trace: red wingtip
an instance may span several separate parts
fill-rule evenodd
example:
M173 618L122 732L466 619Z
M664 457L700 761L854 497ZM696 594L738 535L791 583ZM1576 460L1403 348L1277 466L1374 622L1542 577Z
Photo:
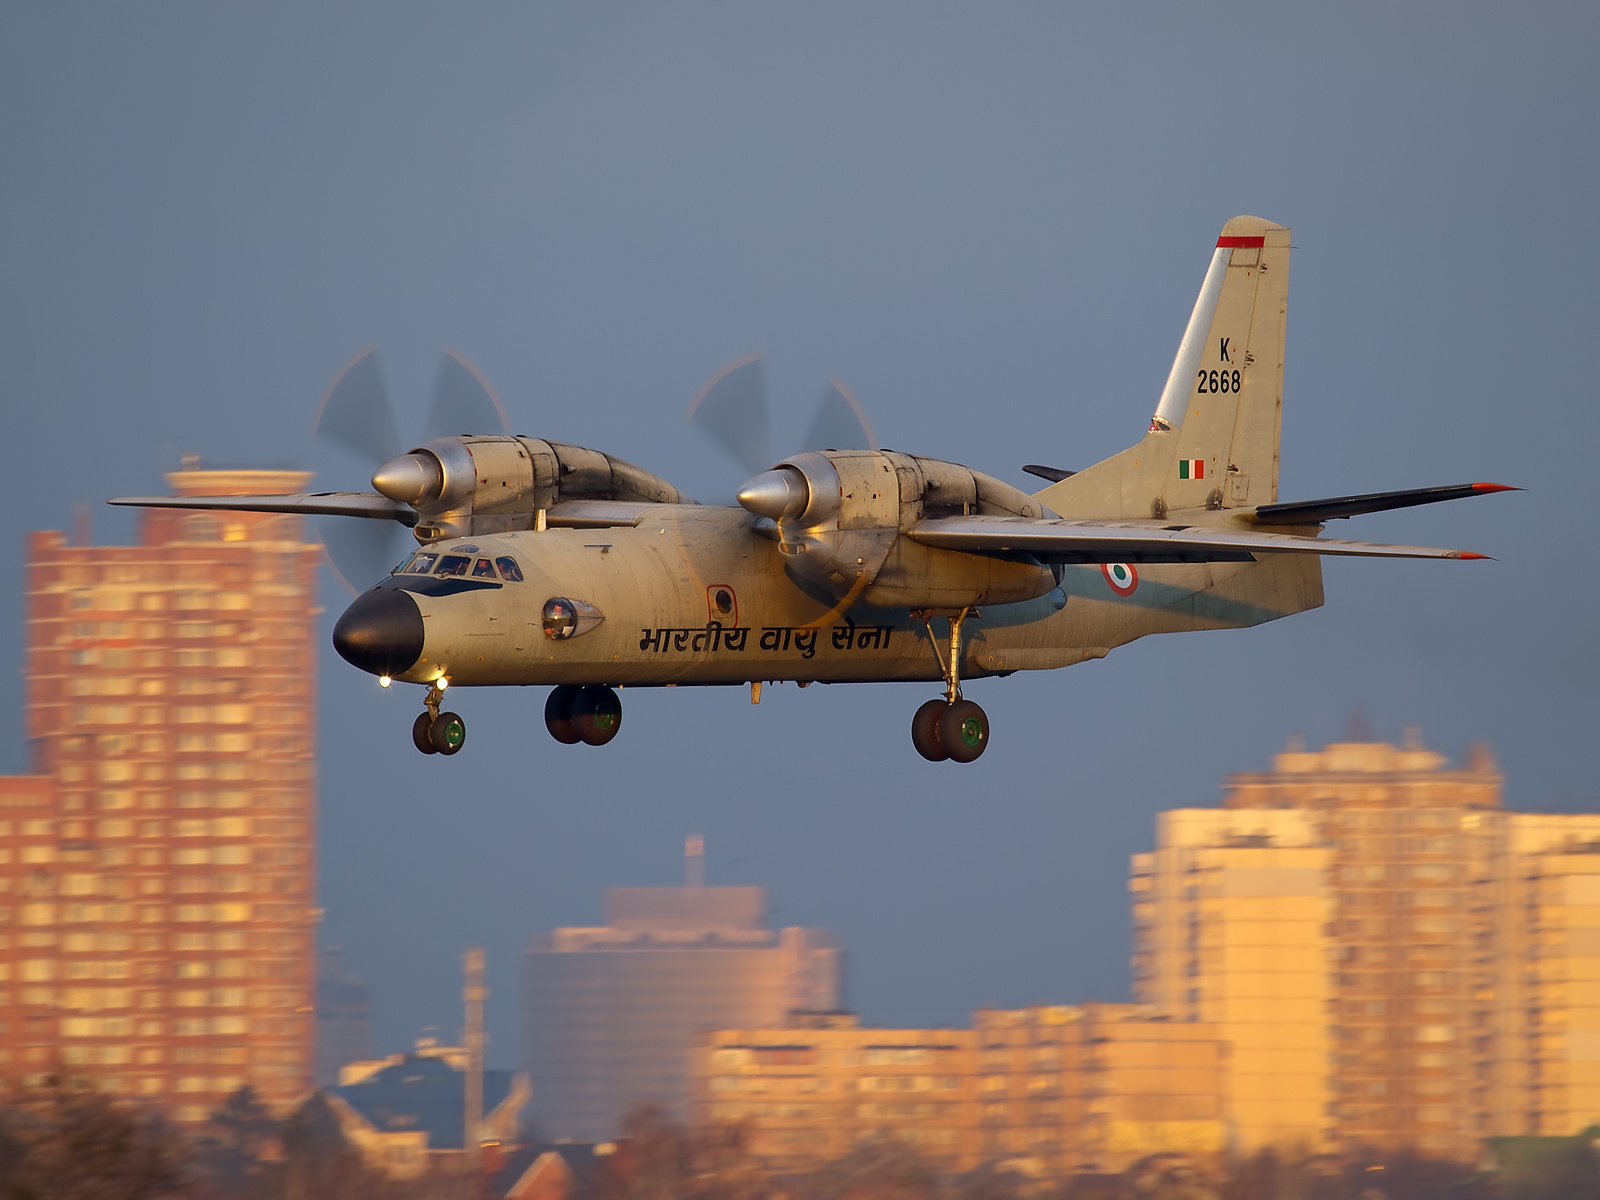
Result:
M1458 554L1458 558L1464 560L1489 560L1490 556L1480 553L1463 551Z
M1514 490L1525 490L1521 488L1511 485L1503 485L1485 482L1478 482L1471 485L1472 489L1477 492L1498 492Z

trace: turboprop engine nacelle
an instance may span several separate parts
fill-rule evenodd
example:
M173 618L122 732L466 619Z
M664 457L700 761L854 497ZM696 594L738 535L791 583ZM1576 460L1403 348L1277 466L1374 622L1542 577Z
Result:
M433 439L382 465L371 480L378 493L416 507L420 518L413 533L423 544L440 538L488 534L536 528L538 513L567 500L614 500L677 504L686 502L676 488L660 477L622 460L588 448L524 437L496 436L467 436Z
M995 478L957 464L889 451L829 451L798 454L748 481L737 495L746 510L773 521L789 573L840 597L852 594L873 606L943 608L1024 601L1048 593L1060 581L1055 571L1029 558L1002 559L931 548L899 535L926 518L991 513L1040 518L1046 511L1031 496Z

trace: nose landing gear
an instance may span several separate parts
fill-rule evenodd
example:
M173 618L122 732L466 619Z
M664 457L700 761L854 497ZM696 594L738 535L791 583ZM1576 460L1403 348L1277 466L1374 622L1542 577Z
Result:
M418 716L411 731L414 744L421 753L452 755L460 751L465 742L466 730L464 719L455 713L439 711L443 691L437 683L430 686L425 697L426 711Z
M934 636L929 615L918 613L928 631L930 643L939 659L946 686L946 698L930 700L919 707L912 720L911 734L914 747L921 756L930 761L973 762L985 751L989 734L989 723L983 709L974 702L962 698L959 679L961 629L965 619L976 612L972 609L965 608L951 618L948 656L941 652L939 640Z
M561 685L552 690L545 705L545 722L552 737L564 744L583 743L594 746L605 745L619 733L622 718L621 700L612 688L598 685L581 686Z

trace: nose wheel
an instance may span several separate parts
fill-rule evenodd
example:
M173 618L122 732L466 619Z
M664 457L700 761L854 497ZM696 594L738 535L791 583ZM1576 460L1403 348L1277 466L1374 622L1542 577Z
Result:
M545 722L552 737L564 744L583 743L594 746L605 745L619 733L622 718L621 700L613 688L597 685L583 686L561 685L551 690L545 705Z
M961 628L966 618L976 610L964 609L950 619L950 632L948 656L940 650L940 640L934 636L929 615L920 614L944 674L946 686L946 698L929 700L919 707L912 720L911 734L914 747L923 758L935 762L947 760L964 763L975 761L986 750L989 734L989 724L986 712L977 704L962 697L959 677Z
M421 753L451 755L460 751L465 743L466 729L464 719L454 712L440 712L441 689L435 685L430 687L425 698L426 709L414 722L412 732L414 745Z

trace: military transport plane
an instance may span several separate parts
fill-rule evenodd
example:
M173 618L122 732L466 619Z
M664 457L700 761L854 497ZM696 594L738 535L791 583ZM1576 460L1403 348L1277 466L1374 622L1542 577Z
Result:
M557 742L602 745L616 737L622 716L618 687L748 684L755 702L764 681L845 683L908 680L942 683L943 693L915 710L911 731L915 749L928 760L975 761L988 746L989 722L982 708L962 695L963 680L1079 664L1148 634L1251 626L1322 605L1321 556L1479 559L1467 551L1332 540L1319 536L1329 520L1510 489L1485 482L1283 503L1277 498L1290 230L1244 215L1224 225L1159 402L1142 441L1080 472L1029 466L1050 484L1033 495L964 465L881 449L808 448L753 476L737 492L737 507L695 504L660 477L596 450L524 436L436 437L387 462L371 477L373 492L304 495L122 498L112 504L337 515L409 525L420 547L347 607L332 634L339 655L373 675L426 688L412 738L422 753L458 753L467 733L461 716L441 710L447 687L551 684L544 720Z

